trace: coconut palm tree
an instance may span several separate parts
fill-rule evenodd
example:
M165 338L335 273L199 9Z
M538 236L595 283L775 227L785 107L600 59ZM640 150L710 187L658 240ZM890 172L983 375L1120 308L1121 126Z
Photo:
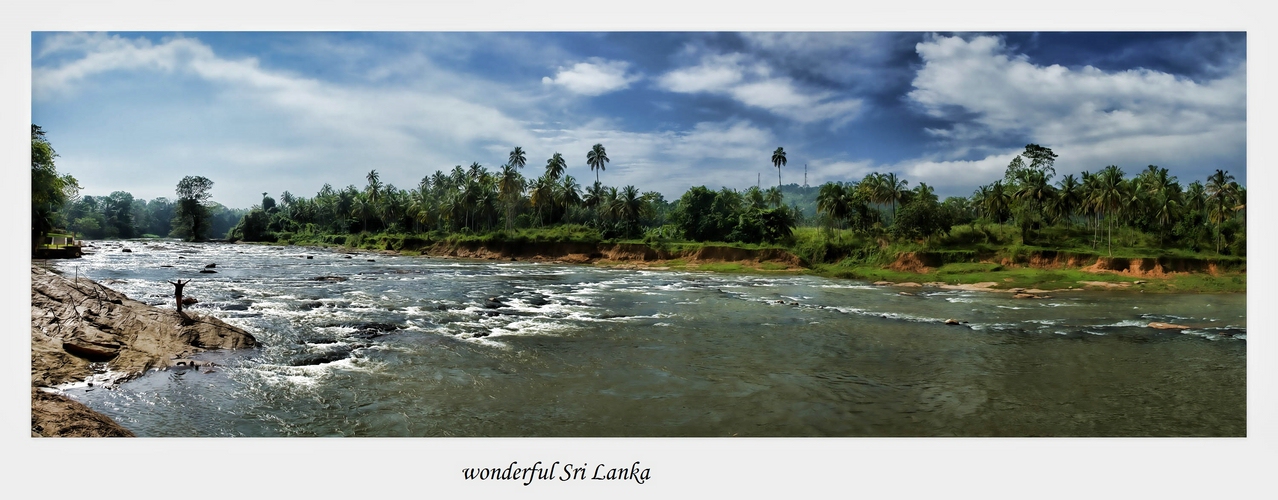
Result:
M883 200L890 203L892 207L892 211L893 223L895 223L895 211L897 203L902 199L904 193L907 189L908 181L903 179L899 179L895 173L889 173L879 178L879 188Z
M569 175L564 177L561 182L557 185L555 191L556 205L560 207L562 213L566 213L570 207L580 205L582 200L580 194L581 193L580 186L575 180L575 178Z
M1206 192L1209 220L1215 227L1217 235L1217 242L1216 249L1219 254L1222 240L1221 229L1222 224L1229 219L1236 204L1234 198L1233 192L1237 184L1233 182L1235 177L1224 171L1218 169L1207 179Z
M838 184L828 181L819 188L817 199L817 212L826 216L827 234L833 230L833 226L838 223L841 229L841 223L847 216L849 209L848 191Z
M924 183L920 182L918 186L913 190L917 199L921 199L928 200L932 202L937 202L938 198L935 194L934 189Z
M988 186L985 191L981 196L981 206L983 211L996 223L1002 223L1011 205L1012 199L1010 192L1002 182L1002 180L998 180Z
M752 207L761 209L766 207L768 203L763 191L756 186L752 186L747 189L745 193L746 202Z
M506 227L508 231L513 229L514 210L520 196L525 188L525 180L516 167L509 165L504 165L498 178L498 187L500 198L505 201L506 207Z
M1058 186L1056 191L1057 195L1051 199L1049 211L1054 222L1070 221L1077 210L1081 201L1081 186L1073 174L1067 174L1058 182Z
M367 185L365 191L367 207L367 212L375 215L379 215L382 200L383 188L376 170L372 170L366 175ZM367 220L364 220L365 226L367 227Z
M553 209L555 184L555 181L549 177L549 172L533 181L530 191L530 202L537 211L537 219L540 224L544 219L547 208Z
M1095 194L1097 206L1104 212L1104 216L1109 222L1109 234L1107 252L1112 256L1112 236L1114 223L1124 205L1125 192L1127 187L1122 169L1114 165L1108 165L1099 175L1097 190Z
M508 159L508 165L509 165L518 169L522 169L526 164L526 155L524 151L521 147L517 146L510 152Z
M605 164L609 161L604 146L600 143L593 145L591 150L587 154L587 162L593 172L594 170L596 174L596 182L600 181L597 174L601 171L605 170Z
M772 154L771 161L774 166L778 171L778 190L781 186L781 167L786 165L787 161L786 157L786 153L782 147L778 147Z
M628 185L618 193L614 200L614 208L610 211L619 218L628 236L636 232L641 218L649 214L650 207L634 185Z
M776 188L769 188L767 191L765 196L767 203L775 207L780 207L783 203L783 197L780 187Z
M566 162L560 153L556 152L547 162L546 167L546 175L549 176L549 180L557 182L567 167Z

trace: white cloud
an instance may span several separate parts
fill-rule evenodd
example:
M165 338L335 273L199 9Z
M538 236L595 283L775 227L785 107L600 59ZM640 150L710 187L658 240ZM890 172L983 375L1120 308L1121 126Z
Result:
M542 79L543 84L559 85L575 93L590 96L596 96L628 88L630 84L640 79L640 75L627 75L629 63L624 61L609 61L597 58L592 58L587 62L579 62L566 69L561 67L554 78L546 77Z
M965 120L961 115L974 116L970 121L960 121L951 130L928 130L933 136L951 141L955 149L1011 135L1052 148L1060 155L1057 171L1097 170L1108 164L1129 165L1131 170L1150 163L1164 165L1238 158L1245 151L1246 113L1246 67L1242 64L1223 78L1201 82L1147 69L1108 72L1089 66L1073 69L1056 65L1038 66L1023 55L1011 54L999 38L984 36L966 40L956 37L936 37L916 45L923 64L913 81L915 89L907 95L928 114L935 117ZM923 163L916 167L921 172L933 172L950 162L934 165ZM991 157L976 163L981 168L993 169Z
M744 54L730 54L711 54L703 56L696 65L679 68L666 73L657 79L658 87L668 91L682 93L707 93L725 95L745 105L766 110L772 113L803 123L830 121L837 127L856 117L863 103L859 99L842 97L832 92L804 88L788 77L773 75L773 69L768 65L750 61Z
M682 93L711 92L724 92L743 79L742 57L739 53L730 55L714 55L705 57L699 65L677 69L660 76L657 83L660 87L670 91Z
M860 181L865 175L879 170L873 161L869 160L852 161L823 159L818 159L808 164L808 184L814 186L830 182L851 182Z
M408 172L408 166L434 170L472 156L475 148L491 144L532 144L536 139L524 122L487 103L517 101L513 96L501 96L488 84L485 102L474 98L474 89L459 88L456 94L422 91L413 82L375 87L327 82L263 67L253 58L232 60L220 57L198 40L178 37L159 42L102 35L71 35L53 38L33 67L32 85L35 104L72 102L82 93L103 92L96 79L117 73L169 89L170 95L152 97L130 94L132 89L119 90L111 99L136 99L146 103L124 115L105 117L134 132L122 133L99 123L99 134L128 136L115 149L139 148L138 130L156 130L170 140L183 142L199 154L182 155L184 167L221 173L214 178L225 191L259 193L263 190L305 192L306 185L253 185L273 176L282 184L288 181L277 173L308 171L307 181L341 183L358 181L349 171L402 169L405 173L385 175L387 181L413 185L423 172ZM125 164L126 170L76 172L86 185L116 186L138 181L171 161L146 151L92 151L99 159L84 164ZM163 106L203 115L197 121L147 111ZM211 90L186 87L192 79L212 84ZM146 157L153 163L125 162L121 157ZM244 147L245 143L270 144L269 155L264 147ZM70 169L84 160L64 157ZM249 128L266 134L250 138ZM227 204L249 204L232 199ZM136 193L140 196L171 195Z
M527 176L539 176L543 171L545 160L554 151L562 153L569 162L568 174L574 176L583 185L594 183L595 175L585 164L585 154L594 143L603 143L611 160L599 177L603 184L611 186L635 185L641 189L661 192L669 198L681 196L690 186L703 184L713 189L723 186L742 188L755 184L757 173L762 173L765 180L769 174L776 175L768 160L777 140L771 131L744 120L696 123L691 129L672 131L638 132L621 130L613 122L595 120L572 128L535 130L540 138L525 149L530 151L529 165L523 173Z

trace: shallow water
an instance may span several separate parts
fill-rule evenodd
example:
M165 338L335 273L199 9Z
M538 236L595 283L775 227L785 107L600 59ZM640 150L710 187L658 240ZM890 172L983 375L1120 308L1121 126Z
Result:
M78 384L65 392L143 436L1119 436L1246 435L1246 316L1244 295L1149 295L1132 292L1063 292L1042 300L1018 300L999 293L913 289L901 296L901 289L807 276L760 276L614 269L520 262L474 261L342 253L293 247L95 241L92 255L53 264L64 274L92 278L143 302L171 308L172 288L165 280L193 278L185 293L201 300L192 310L212 314L253 333L263 346L251 350L203 354L220 366L209 372L176 370L153 372L110 389ZM1190 325L1184 332L1147 328L1153 320ZM207 263L217 263L216 274L198 274ZM968 322L958 327L942 324L949 317Z

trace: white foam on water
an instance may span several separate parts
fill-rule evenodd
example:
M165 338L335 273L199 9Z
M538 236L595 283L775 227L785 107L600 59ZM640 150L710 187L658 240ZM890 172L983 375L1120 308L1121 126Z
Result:
M1097 325L1095 326L1110 327L1148 327L1149 321L1139 320L1122 320L1115 323L1106 325Z
M817 285L821 288L845 289L866 290L870 290L876 288L869 285L852 285L830 284Z
M51 387L59 392L71 389L94 387L111 387L116 385L123 380L129 377L128 373L108 369L101 373L96 373L84 380L68 382Z

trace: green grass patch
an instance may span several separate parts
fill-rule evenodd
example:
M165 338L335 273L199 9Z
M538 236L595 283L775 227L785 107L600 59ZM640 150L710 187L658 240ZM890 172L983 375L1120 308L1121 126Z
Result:
M729 273L738 273L750 271L754 269L746 267L739 263L731 262L725 262L723 263L707 263L698 265L696 270L703 271L707 271Z

